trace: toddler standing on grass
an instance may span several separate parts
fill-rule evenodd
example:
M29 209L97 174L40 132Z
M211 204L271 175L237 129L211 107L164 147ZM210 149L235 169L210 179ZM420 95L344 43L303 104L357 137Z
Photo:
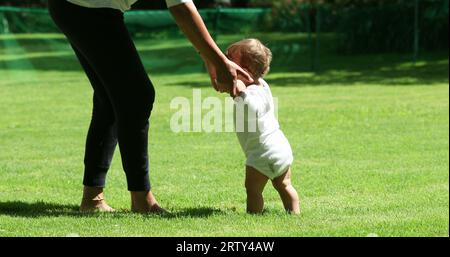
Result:
M237 136L247 159L246 164L246 178L245 185L247 193L247 213L262 213L264 206L263 191L269 179L274 187L278 192L286 210L291 214L300 214L299 197L291 182L291 166L293 162L293 156L290 144L281 130L275 114L273 97L269 86L263 79L269 70L272 59L272 52L257 39L246 39L231 45L227 51L227 57L239 65L253 77L254 84L246 86L242 81L238 81L237 96L235 97L236 109L235 115Z

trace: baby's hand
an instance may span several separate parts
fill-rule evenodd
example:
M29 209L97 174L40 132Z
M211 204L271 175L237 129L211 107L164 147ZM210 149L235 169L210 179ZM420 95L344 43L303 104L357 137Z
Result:
M247 87L243 81L241 80L237 80L236 91L237 95L233 96L232 94L232 97L236 97L240 95L241 93L245 91Z

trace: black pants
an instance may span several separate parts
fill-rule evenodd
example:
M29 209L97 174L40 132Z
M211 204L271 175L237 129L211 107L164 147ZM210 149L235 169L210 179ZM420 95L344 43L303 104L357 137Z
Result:
M149 120L155 97L154 88L145 70L132 40L125 26L123 12L107 8L85 8L70 3L65 0L49 0L49 8L51 16L61 31L65 34L72 46L94 89L92 121L89 130L86 143L84 185L92 187L104 187L108 170L117 144L119 144L124 170L126 174L129 191L150 191L148 149L148 140Z

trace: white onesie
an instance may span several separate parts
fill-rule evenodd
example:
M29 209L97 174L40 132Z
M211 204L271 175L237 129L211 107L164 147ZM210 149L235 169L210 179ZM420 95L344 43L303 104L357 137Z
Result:
M247 158L246 165L254 168L272 180L284 174L293 163L293 154L290 144L281 130L275 115L275 110L273 98L269 85L262 79L259 79L260 85L250 85L239 97L235 98L235 125L238 138L242 148Z

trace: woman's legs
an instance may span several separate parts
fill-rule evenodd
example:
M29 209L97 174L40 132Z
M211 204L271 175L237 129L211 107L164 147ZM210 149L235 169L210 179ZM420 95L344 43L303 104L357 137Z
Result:
M85 169L83 183L84 185L83 196L80 208L81 211L92 211L96 210L109 212L114 210L105 202L103 192L106 182L106 176L112 160L117 143L117 128L115 122L114 112L112 106L100 80L88 62L77 49L73 45L73 48L94 90L92 119L90 125L86 141L85 159L84 157Z
M127 178L128 188L132 193L137 211L150 208L140 208L144 206L149 207L158 205L150 191L148 149L148 141L149 119L155 96L154 88L148 77L133 43L125 26L122 12L111 9L92 9L80 7L61 0L50 0L49 3L51 15L57 24L95 73L105 91L114 113L114 118L117 125L117 136L122 157L122 162ZM88 181L102 180L107 171L100 172L87 172ZM104 148L96 146L100 150L101 156L108 158L99 158L103 161L108 160L111 155L112 143ZM88 144L86 151L88 163L92 164L89 160L95 160L96 149ZM89 179L89 174L97 174L96 179ZM94 161L95 166L101 162ZM98 142L102 140L94 140L91 142ZM101 134L106 138L105 134Z

